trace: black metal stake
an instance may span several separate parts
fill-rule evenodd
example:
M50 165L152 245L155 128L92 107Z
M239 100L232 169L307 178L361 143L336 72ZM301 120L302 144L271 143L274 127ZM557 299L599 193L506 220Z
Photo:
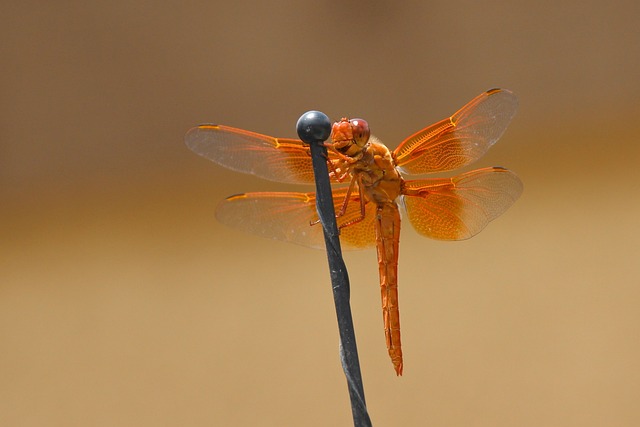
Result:
M371 426L371 421L367 411L350 305L350 286L346 267L342 255L327 165L327 151L323 143L330 135L331 123L328 117L323 113L316 111L309 111L301 116L297 123L297 131L300 138L310 146L316 185L316 206L321 223L323 227L335 305L340 335L340 354L343 370L347 380L351 403L354 426L358 427Z

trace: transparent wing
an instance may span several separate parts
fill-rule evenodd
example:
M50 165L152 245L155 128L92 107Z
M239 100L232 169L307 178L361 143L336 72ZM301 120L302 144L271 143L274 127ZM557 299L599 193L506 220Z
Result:
M411 174L423 174L456 169L472 163L484 155L489 148L501 137L517 110L517 98L512 92L502 89L492 89L475 98L450 117L426 128L405 139L394 152L397 166L404 172Z
M264 237L321 249L325 247L323 233L321 224L309 225L318 219L315 203L315 193L275 192L259 192L235 195L224 200L218 205L216 216L219 221L229 226L246 232ZM346 249L362 249L375 244L375 205L368 202L365 206L365 219L340 229L340 238L342 246ZM360 196L351 194L345 214L338 219L338 224L344 224L360 217ZM334 189L333 196L336 213L340 210L347 193L347 188Z
M300 183L309 184L314 182L312 163L308 147L301 140L276 138L244 130L221 125L201 125L189 130L185 137L185 143L194 152L220 165L235 171L252 174L262 178L274 181L288 183ZM332 159L334 155L330 152L328 157Z
M418 232L430 238L442 240L461 240L470 238L480 232L488 223L502 214L518 199L523 190L523 184L513 172L503 168L494 167L471 171L451 178L415 180L406 181L404 201L409 221Z

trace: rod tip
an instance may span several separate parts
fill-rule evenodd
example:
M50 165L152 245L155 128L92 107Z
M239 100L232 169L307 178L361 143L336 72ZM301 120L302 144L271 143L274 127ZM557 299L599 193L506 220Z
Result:
M298 135L302 141L308 144L325 141L330 136L331 130L331 122L327 115L319 111L308 111L299 118L296 126Z

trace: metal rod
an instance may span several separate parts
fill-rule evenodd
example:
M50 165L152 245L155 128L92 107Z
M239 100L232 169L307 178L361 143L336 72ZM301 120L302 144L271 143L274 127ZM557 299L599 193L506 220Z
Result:
M331 123L328 117L323 113L316 111L309 111L301 116L297 124L298 136L310 146L316 185L316 206L321 223L323 227L333 293L340 335L340 354L342 366L347 380L351 403L354 426L359 427L372 426L367 410L350 305L350 285L346 266L342 257L339 235L327 165L327 151L323 143L330 135Z

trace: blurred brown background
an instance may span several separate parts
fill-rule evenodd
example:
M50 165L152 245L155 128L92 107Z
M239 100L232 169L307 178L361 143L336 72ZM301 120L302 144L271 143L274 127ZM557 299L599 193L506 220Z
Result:
M215 204L227 194L292 188L225 170L191 153L181 142L185 131L202 122L216 122L281 137L295 137L295 120L306 110L319 108L335 119L343 115L366 117L376 135L392 147L412 132L447 116L487 88L504 87L518 93L521 109L501 141L475 167L502 165L519 173L526 190L516 205L473 240L456 243L430 242L404 226L400 254L400 296L406 376L396 378L384 347L375 251L347 253L354 315L368 406L375 426L640 426L640 284L639 167L640 111L640 5L637 1L437 2L292 1L134 2L3 2L0 11L0 216L0 426L216 426L351 425L347 388L338 360L338 336L324 253L226 230L214 221Z

